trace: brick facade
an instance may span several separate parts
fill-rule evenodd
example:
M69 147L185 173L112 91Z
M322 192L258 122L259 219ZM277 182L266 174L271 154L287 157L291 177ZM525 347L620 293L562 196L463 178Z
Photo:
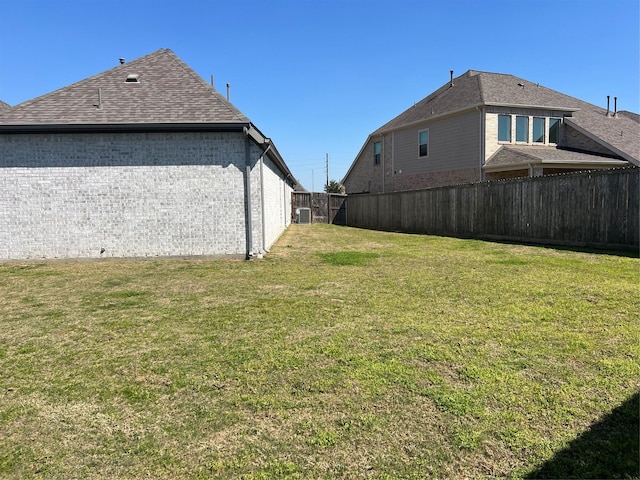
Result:
M262 150L239 132L143 133L13 134L0 136L0 259L130 257L202 255L222 255L245 256L247 252L246 164L249 159L251 204L251 253L266 250L265 239L270 245L290 222L290 188L274 165L268 160L258 169Z

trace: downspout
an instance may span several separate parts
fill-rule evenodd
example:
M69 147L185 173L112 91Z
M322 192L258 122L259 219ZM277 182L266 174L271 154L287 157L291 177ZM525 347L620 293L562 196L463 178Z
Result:
M266 142L268 142L267 148L263 151L259 158L260 166L261 197L262 228L262 250L267 253L270 253L266 246L266 221L264 183L264 173L263 168L264 160L264 156L270 149L272 145L270 139L266 139Z
M484 172L483 168L485 160L485 110L484 106L477 106L476 109L480 112L479 131L479 161L480 165L479 176L479 180L481 183L484 179Z
M383 134L381 141L381 152L382 162L381 160L382 166L382 193L385 193L385 138Z
M395 130L393 130L391 136L391 172L392 178L391 176L392 184L392 191L395 191Z
M251 162L250 155L251 141L248 135L248 130L245 126L244 131L246 136L245 151L245 168L244 177L246 201L245 204L245 214L246 236L246 259L249 260L253 254L252 231L252 217L251 194Z

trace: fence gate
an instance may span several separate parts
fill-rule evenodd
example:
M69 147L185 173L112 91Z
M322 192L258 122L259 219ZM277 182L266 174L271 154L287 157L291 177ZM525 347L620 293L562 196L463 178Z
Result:
M300 208L309 208L311 211L311 221L314 223L328 223L340 225L346 225L346 195L331 194L316 192L292 192L292 222L296 222Z

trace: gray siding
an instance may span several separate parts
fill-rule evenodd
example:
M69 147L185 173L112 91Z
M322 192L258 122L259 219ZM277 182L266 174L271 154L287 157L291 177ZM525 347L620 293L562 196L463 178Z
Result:
M480 150L480 113L476 111L469 112L414 126L394 132L394 173L399 174L407 174L440 172L450 170L460 170L478 167L480 162L479 154ZM429 128L429 157L419 157L418 144L418 132L426 128Z
M378 192L386 191L389 187L388 183L391 172L392 164L392 149L391 134L383 136L370 137L351 167L348 175L342 180L347 193ZM375 142L380 142L382 147L381 161L379 165L374 165L374 150L373 146Z

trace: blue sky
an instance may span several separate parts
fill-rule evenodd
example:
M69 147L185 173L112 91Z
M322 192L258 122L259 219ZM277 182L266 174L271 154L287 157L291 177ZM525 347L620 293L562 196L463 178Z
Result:
M510 0L242 0L176 0L0 0L0 99L13 105L65 86L116 66L120 57L131 60L161 48L170 48L208 82L213 73L217 90L226 94L226 82L231 84L231 101L266 135L272 138L294 175L309 189L322 190L325 179L325 154L329 155L329 178L341 179L370 133L448 81L450 69L457 77L469 69L512 74L604 107L607 95L618 96L618 109L640 112L640 0L540 0L521 2Z

